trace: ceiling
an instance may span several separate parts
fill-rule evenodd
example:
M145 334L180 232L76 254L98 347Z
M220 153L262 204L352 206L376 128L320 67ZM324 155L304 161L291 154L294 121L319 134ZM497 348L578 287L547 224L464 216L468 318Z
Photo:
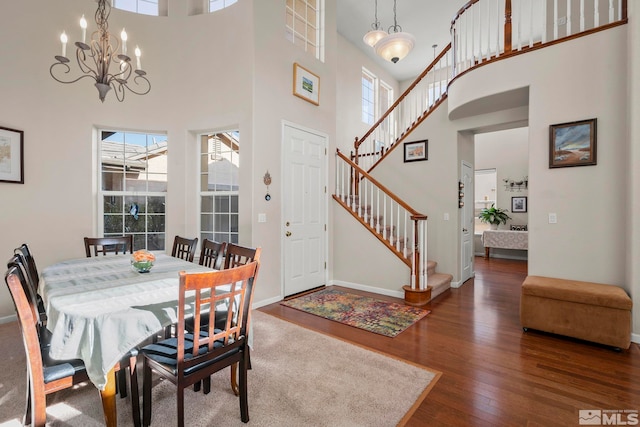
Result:
M365 33L369 31L375 20L375 5L374 0L337 0L337 22L338 32L358 48L364 52L399 81L413 79L424 70L434 57L433 45L437 43L436 56L450 41L449 31L452 18L457 12L469 0L397 0L396 11L397 23L401 26L403 31L412 34L416 40L415 46L408 56L395 64L384 60L375 54L374 49L365 44L362 39ZM378 20L385 31L394 24L393 11L394 0L378 0Z

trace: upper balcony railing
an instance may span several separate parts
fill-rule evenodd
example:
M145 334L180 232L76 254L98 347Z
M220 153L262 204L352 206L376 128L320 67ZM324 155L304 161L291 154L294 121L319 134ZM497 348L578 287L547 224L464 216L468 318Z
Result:
M451 26L452 47L454 60L453 75L457 76L465 71L493 58L561 40L593 30L602 29L615 24L627 22L627 0L471 0L461 8L452 21Z
M627 0L471 0L457 12L451 24L451 41L416 79L381 118L360 138L356 138L351 158L363 169L369 171L378 164L387 153L395 147L446 98L448 87L452 80L475 67L500 59L626 23L627 19Z

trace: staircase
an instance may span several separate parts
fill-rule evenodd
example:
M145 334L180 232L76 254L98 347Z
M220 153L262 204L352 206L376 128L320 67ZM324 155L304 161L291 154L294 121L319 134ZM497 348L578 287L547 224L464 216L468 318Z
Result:
M373 126L360 138L355 138L354 149L347 157L338 149L336 155L336 187L333 198L374 235L411 269L410 285L405 287L405 302L421 305L450 288L453 275L436 273L436 261L427 261L427 216L418 212L369 174L378 165L416 129L447 97L448 86L456 78L481 66L627 23L627 0L593 1L593 7L587 7L584 2L561 2L569 8L562 20L559 15L560 0L536 2L532 0L471 0L461 8L451 22L452 40ZM420 294L419 302L410 294ZM492 17L483 21L476 17Z

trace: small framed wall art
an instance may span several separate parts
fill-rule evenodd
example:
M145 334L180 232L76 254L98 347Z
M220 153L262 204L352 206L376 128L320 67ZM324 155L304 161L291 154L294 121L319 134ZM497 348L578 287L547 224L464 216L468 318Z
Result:
M319 101L320 77L297 63L294 63L293 70L293 94L315 105L319 105Z
M23 136L23 131L0 127L0 182L24 184Z
M558 168L562 167L596 165L597 163L597 119L594 118L585 120L552 125L550 127L549 168Z
M511 211L514 213L526 213L527 211L527 197L512 197L511 205Z
M428 140L420 140L422 141L410 142L404 143L404 162L410 162L417 161L428 160Z

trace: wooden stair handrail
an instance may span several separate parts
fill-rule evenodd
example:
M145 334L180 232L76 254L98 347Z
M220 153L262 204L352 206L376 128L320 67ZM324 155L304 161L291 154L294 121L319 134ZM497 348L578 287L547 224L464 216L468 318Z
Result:
M348 206L341 198L334 194L332 197L350 213L353 217L370 231L371 231L374 236L390 250L403 262L409 267L411 267L411 260L403 256L403 254L398 251L395 246L391 244L388 240L384 239L379 233L375 232L368 223Z
M416 86L418 85L423 78L427 76L427 75L451 48L451 43L449 43L441 52L403 93L391 106L372 126L361 138L356 140L354 145L357 150L361 144L391 113L404 99L412 90Z
M392 199L410 213L412 219L427 219L427 216L418 212L397 196L386 187L364 170L346 156L337 148L337 155L342 159L350 166L359 174L365 177L379 188Z

